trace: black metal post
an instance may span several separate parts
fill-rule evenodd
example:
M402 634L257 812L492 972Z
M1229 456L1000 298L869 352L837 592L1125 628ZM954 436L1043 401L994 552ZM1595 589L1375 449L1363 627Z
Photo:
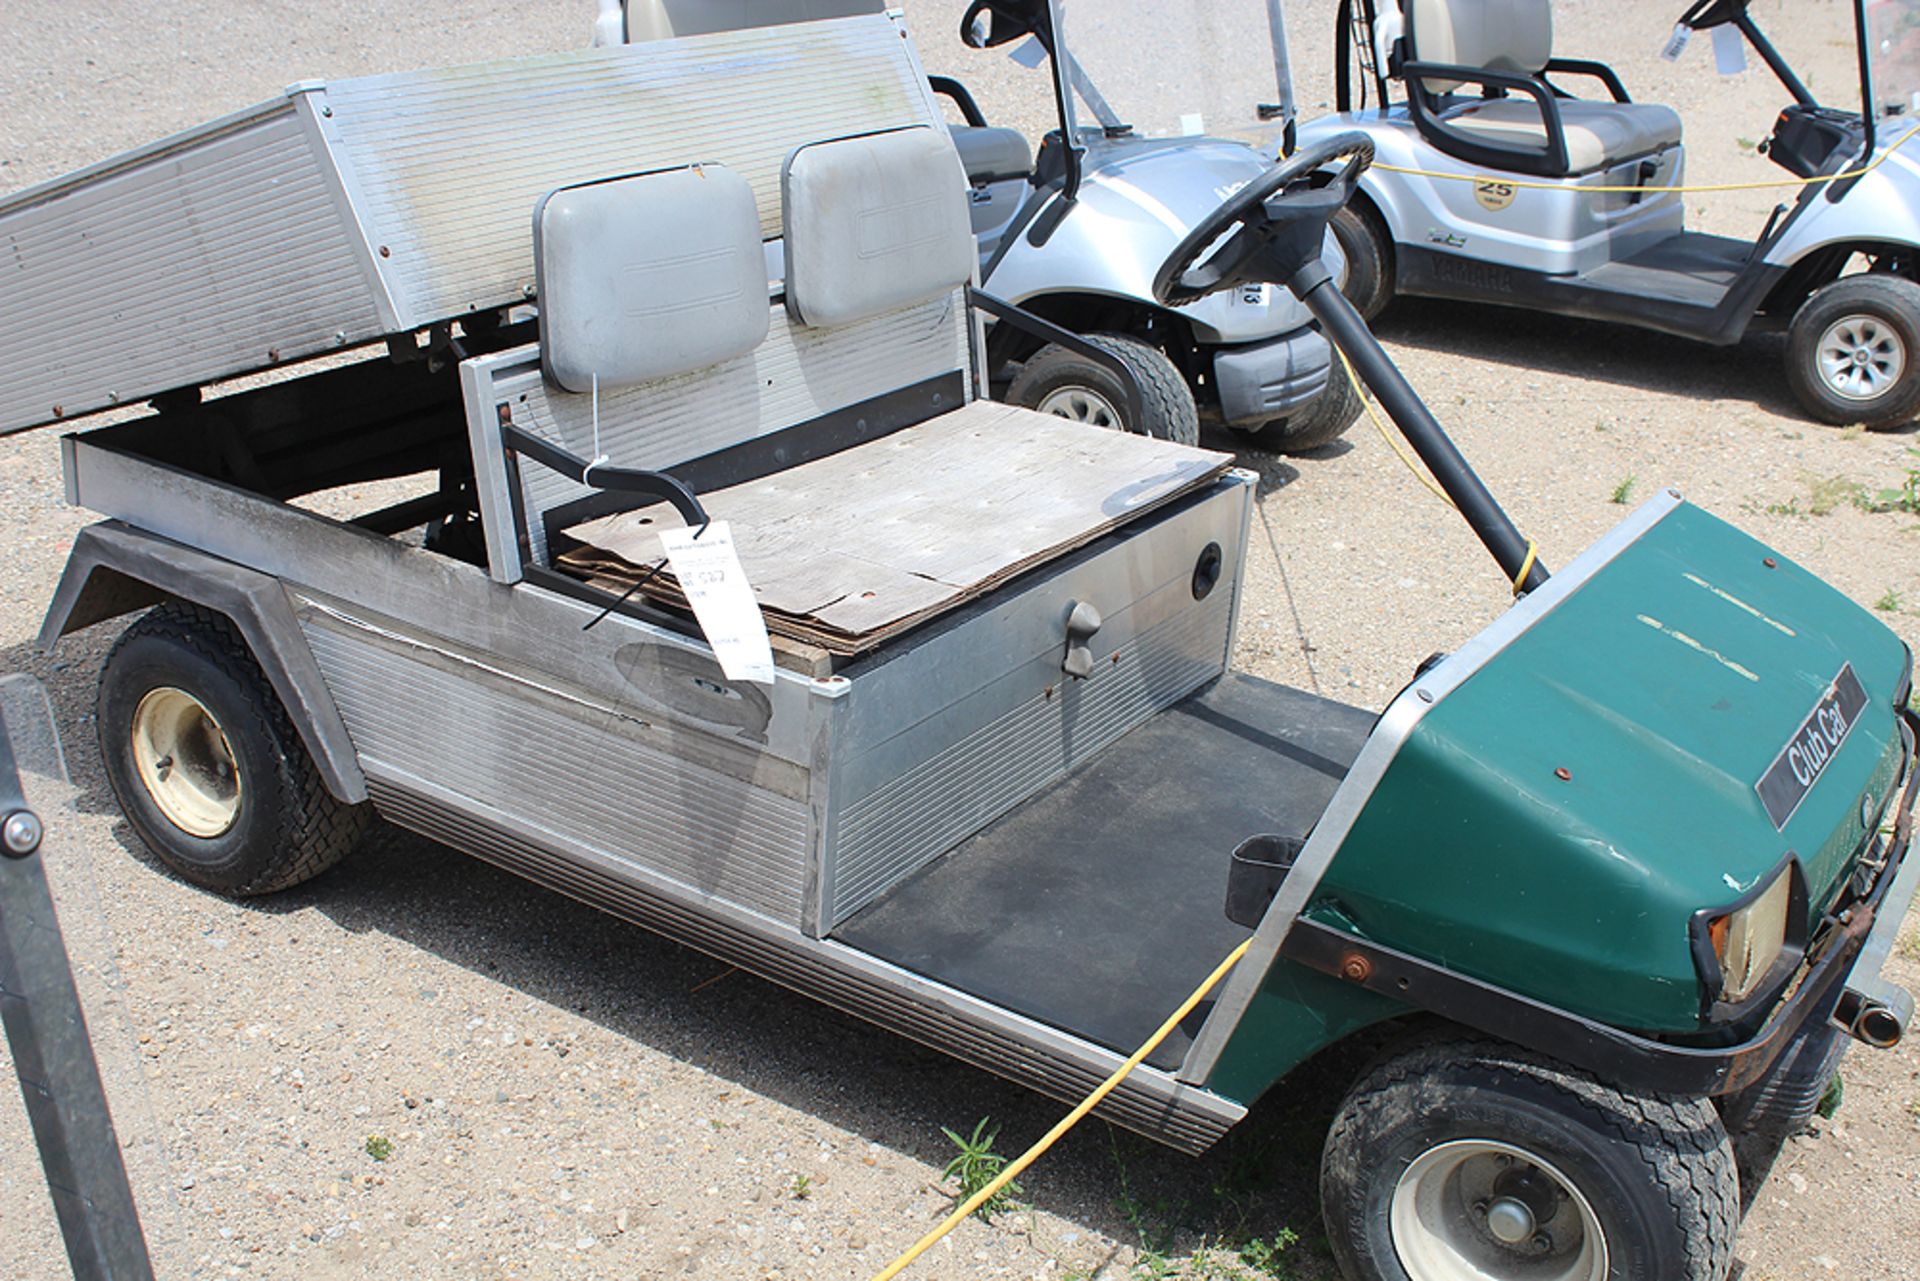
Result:
M1862 162L1870 160L1876 147L1876 124L1880 106L1875 100L1870 49L1870 37L1865 0L1855 0L1856 46L1862 97L1862 115L1865 132ZM1830 190L1829 199L1833 198Z
M1731 19L1732 23L1766 63L1797 103L1808 106L1816 105L1816 99L1743 8Z
M0 713L0 1013L74 1277L79 1281L152 1281L152 1269L38 851L42 824L25 803L4 718Z
M1510 580L1517 580L1527 560L1528 543L1365 325L1362 318L1332 280L1324 265L1316 259L1295 273L1287 285L1311 312L1331 341L1346 353L1364 383L1371 388L1383 407ZM1536 556L1518 589L1529 592L1546 582L1549 572Z

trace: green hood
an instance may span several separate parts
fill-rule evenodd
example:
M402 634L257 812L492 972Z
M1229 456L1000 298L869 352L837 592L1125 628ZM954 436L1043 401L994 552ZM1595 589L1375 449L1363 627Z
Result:
M1895 700L1903 695L1909 660L1900 640L1873 616L1801 568L1719 520L1679 504L1420 718L1324 876L1312 910L1370 938L1621 1027L1678 1032L1701 1027L1702 989L1692 958L1689 922L1695 911L1732 904L1792 853L1802 863L1815 915L1837 894L1864 839L1863 796L1874 820L1897 783L1903 757ZM1866 693L1866 705L1784 826L1777 829L1755 788L1847 664Z

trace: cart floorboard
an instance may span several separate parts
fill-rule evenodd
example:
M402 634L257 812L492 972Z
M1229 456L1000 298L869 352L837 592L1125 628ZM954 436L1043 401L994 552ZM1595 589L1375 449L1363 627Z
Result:
M836 929L833 936L849 946L1118 1051L1133 1051L1248 932L1223 915L1230 853L1243 839L1256 834L1304 835L1320 816L1375 721L1375 714L1231 671L1221 680L1130 732L1093 760L938 860ZM1146 1061L1175 1070L1211 1006L1205 1002ZM1194 788L1197 780L1236 780L1242 785L1208 792Z

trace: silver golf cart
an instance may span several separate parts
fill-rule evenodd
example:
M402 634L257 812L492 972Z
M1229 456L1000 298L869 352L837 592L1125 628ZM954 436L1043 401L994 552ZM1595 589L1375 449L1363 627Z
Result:
M1836 1043L1900 1041L1913 1003L1879 971L1915 889L1910 655L1887 627L1816 578L1667 492L1551 576L1346 303L1322 257L1329 221L1364 174L1371 145L1352 135L1300 150L1198 218L1149 283L1166 306L1283 282L1347 351L1524 598L1375 714L1229 670L1254 480L1223 455L988 401L966 181L925 74L895 15L860 15L293 88L255 107L0 201L20 309L0 332L0 430L149 405L61 438L70 499L108 518L79 535L43 626L43 640L138 610L102 669L97 721L107 777L133 830L181 877L231 895L280 890L337 864L376 814L1039 1090L1074 1099L1120 1066L1230 955L1244 957L1104 1100L1103 1115L1189 1152L1207 1147L1299 1063L1369 1028L1389 1043L1342 1103L1322 1169L1329 1233L1353 1277L1390 1277L1396 1250L1434 1260L1414 1275L1610 1277L1612 1261L1648 1258L1659 1275L1720 1281L1731 1258L1740 1186L1730 1132L1779 1141L1822 1087Z
M1109 365L1025 327L989 324L986 357L996 397L1045 412L1196 444L1201 418L1222 422L1254 447L1288 453L1316 449L1340 437L1362 412L1359 394L1337 368L1305 308L1279 288L1262 285L1172 308L1152 297L1152 275L1176 243L1229 192L1263 174L1271 158L1244 143L1206 135L1207 127L1254 120L1221 82L1221 49L1249 53L1246 45L1217 39L1231 23L1219 0L1147 5L1081 4L1068 20L1066 0L978 0L962 16L959 37L973 47L1005 50L1018 59L988 70L992 88L977 95L958 78L935 74L931 82L965 120L950 131L967 173L984 289L1077 335L1127 364L1137 383L1141 427ZM641 40L885 9L886 0L794 0L790 3L741 3L736 0L603 0L595 38ZM1273 70L1257 44L1240 70L1271 82ZM1237 0L1225 7L1266 22L1263 9L1279 0ZM1141 58L1151 58L1154 73L1141 76ZM1329 241L1330 262L1339 263L1337 242ZM982 100L1002 121L990 126ZM938 34L918 29L923 46ZM1028 138L1044 134L1037 154Z
M1455 178L1372 169L1336 230L1350 259L1348 295L1371 317L1396 293L1500 303L1632 325L1716 345L1734 344L1752 329L1785 329L1787 379L1806 413L1825 423L1904 423L1920 411L1920 139L1911 138L1920 102L1920 4L1912 0L1849 0L1844 8L1858 54L1857 95L1851 103L1821 105L1756 24L1745 0L1696 0L1679 16L1680 29L1743 42L1761 58L1790 96L1761 149L1791 176L1802 179L1872 168L1862 175L1801 187L1748 239L1687 231L1683 194L1590 189L1679 186L1687 180L1680 118L1668 107L1632 101L1620 75L1604 64L1558 55L1547 0L1344 0L1335 19L1336 113L1300 128L1302 145L1352 129L1368 134L1386 164ZM1571 96L1563 84L1597 84L1598 98Z

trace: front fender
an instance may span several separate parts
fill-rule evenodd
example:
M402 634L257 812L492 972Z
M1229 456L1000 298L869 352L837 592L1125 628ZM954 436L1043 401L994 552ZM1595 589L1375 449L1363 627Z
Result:
M1847 188L1839 200L1831 200L1824 191L1813 196L1812 205L1766 253L1767 264L1788 267L1813 253L1833 245L1851 242L1897 243L1920 246L1920 136L1896 145L1878 166Z
M1277 283L1263 290L1222 292L1185 307L1167 308L1153 298L1153 276L1190 229L1237 189L1265 171L1272 162L1251 147L1217 138L1120 141L1093 149L1077 200L1064 214L1057 213L1058 195L1008 244L982 285L991 292L1023 306L1049 296L1071 295L1118 299L1187 318L1202 345L1239 344L1280 336L1306 327L1312 318L1304 307ZM1344 279L1345 259L1330 235L1323 252L1337 279ZM1033 243L1034 228L1051 228L1041 243Z

